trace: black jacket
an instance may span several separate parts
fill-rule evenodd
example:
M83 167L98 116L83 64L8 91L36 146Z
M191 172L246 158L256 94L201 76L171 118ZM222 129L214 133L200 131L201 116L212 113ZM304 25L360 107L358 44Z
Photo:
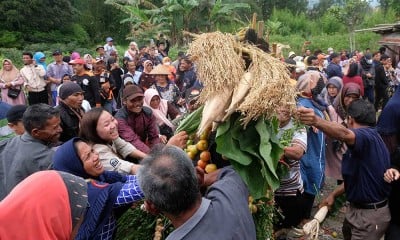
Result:
M69 140L74 137L77 137L79 133L79 129L80 117L82 116L79 117L71 110L72 109L62 102L60 102L60 104L56 107L58 108L60 112L61 126L63 130L60 136L60 140L61 142L65 142ZM84 112L83 108L80 109L81 116ZM74 111L79 114L79 110Z

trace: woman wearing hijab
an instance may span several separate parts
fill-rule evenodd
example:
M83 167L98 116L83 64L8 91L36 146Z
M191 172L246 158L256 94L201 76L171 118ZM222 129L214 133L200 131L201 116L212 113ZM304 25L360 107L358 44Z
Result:
M84 179L64 172L52 171L42 171L34 173L21 182L11 191L7 197L0 202L0 239L5 240L23 239L25 240L46 239L69 240L74 238L83 220L88 206L87 185Z
M335 109L337 113L342 120L343 121L345 121L347 117L347 109L352 101L361 98L361 90L362 92L360 85L359 85L355 83L348 83L346 84L345 84L341 93L340 102L338 106Z
M77 234L76 240L85 239L107 240L112 239L117 226L116 219L124 212L132 206L132 204L144 198L143 193L139 186L136 175L122 175L116 172L109 171L105 171L98 154L93 147L79 138L73 138L62 145L58 148L53 158L54 164L54 169L67 172L86 179L88 186L88 199L90 206L87 212L84 220Z
M175 132L176 127L169 119L173 120L178 117L180 113L171 103L166 100L161 98L157 90L150 88L145 91L144 96L144 106L151 108L152 112L156 119L160 132L162 136L160 140L164 143L173 136L174 130Z
M42 52L36 52L33 56L33 58L35 61L37 65L42 65L47 72L47 66L46 61L45 63L46 58L45 54Z
M24 83L24 79L20 74L19 70L15 67L10 59L4 59L2 63L2 68L0 71L0 81L1 97L2 101L7 103L11 105L24 105L26 104L25 95L23 91L22 92L22 87ZM8 96L8 93L9 89L18 89L20 90L19 94L15 98L13 97Z

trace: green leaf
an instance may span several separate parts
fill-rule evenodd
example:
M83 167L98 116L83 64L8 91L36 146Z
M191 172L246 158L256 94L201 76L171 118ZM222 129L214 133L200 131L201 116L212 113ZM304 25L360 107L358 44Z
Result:
M269 188L268 183L263 177L261 173L261 168L260 161L253 161L250 165L245 167L239 163L232 161L231 163L232 165L236 171L241 177L247 186L251 195L255 198L253 199L258 199L264 197L268 189Z

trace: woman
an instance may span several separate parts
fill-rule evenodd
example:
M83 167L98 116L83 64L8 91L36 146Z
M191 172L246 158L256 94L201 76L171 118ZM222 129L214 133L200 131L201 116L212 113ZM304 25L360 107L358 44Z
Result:
M84 61L85 59L85 64L88 69L93 70L93 60L94 60L92 56L89 54L85 54L83 57Z
M359 67L358 63L354 62L349 65L348 73L343 78L343 84L346 85L346 84L351 82L355 83L359 85L361 90L361 96L364 96L364 86L363 81L360 75L359 74Z
M94 150L99 153L99 159L107 171L116 171L123 174L132 174L136 171L137 165L124 160L128 157L136 159L140 159L145 158L146 154L137 149L131 144L119 137L118 132L118 121L109 113L101 108L94 108L85 114L82 118L80 124L80 131L79 136L92 144Z
M136 56L138 56L138 46L136 42L130 42L129 47L127 50L126 52L125 50L124 57L130 58L128 59L131 61L133 61Z
M90 205L88 209L84 220L75 239L100 239L104 240L112 239L116 228L116 218L130 207L135 202L140 200L144 197L138 183L135 175L122 175L116 172L109 171L105 171L98 154L91 145L78 138L74 138L61 145L57 150L53 158L54 164L54 169L67 172L86 179L88 187L88 201Z
M12 61L8 59L4 59L2 63L3 68L0 71L0 81L1 97L2 101L7 103L11 105L24 105L26 104L24 91L23 93L22 88L22 87L24 83L24 79L20 74L18 69L13 65ZM12 97L8 96L8 93L9 89L19 89L20 91L17 97Z
M176 85L176 84L172 82L168 79L168 75L170 74L169 70L164 66L162 65L158 65L152 70L150 74L155 76L155 83L150 87L157 90L162 99L164 99L173 104L174 106L179 107L183 102L180 93L179 89Z
M337 180L338 186L343 180L341 173L341 164L343 155L347 149L345 145L338 141L327 136L326 139L326 160L325 175L329 177L333 178ZM327 86L326 84L327 94L325 97L325 101L330 105L327 110L328 110L329 117L332 122L342 123L343 119L337 114L336 110L340 103L342 86L343 88L342 79L339 77L333 77L328 80Z
M360 85L355 83L350 82L350 83L345 84L341 93L340 103L339 104L335 109L340 118L344 121L346 120L347 116L347 109L352 101L361 98L361 90L362 92Z
M33 56L33 58L35 61L37 65L42 65L44 68L46 72L47 70L46 57L44 53L42 52L36 52Z
M172 121L179 116L179 111L170 103L166 99L161 99L157 90L150 88L145 91L144 96L144 106L151 108L152 112L156 119L160 132L161 137L160 138L161 142L166 143L168 139L172 137L176 127L168 118L169 117Z
M147 60L143 62L143 71L139 79L139 85L144 91L149 88L154 84L155 80L154 75L150 74L153 68L153 64L151 60Z
M74 239L77 232L82 222L86 212L88 200L87 193L87 185L84 179L65 172L49 171L41 171L33 174L20 183L11 191L7 197L0 202L0 239L8 240L15 239L52 239L65 240Z

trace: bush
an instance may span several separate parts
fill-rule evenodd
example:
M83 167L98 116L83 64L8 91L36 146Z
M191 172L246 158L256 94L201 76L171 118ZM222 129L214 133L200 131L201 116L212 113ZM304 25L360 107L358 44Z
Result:
M5 30L0 32L0 45L5 48L17 48L22 46L21 33L19 32L13 32Z
M0 59L1 61L6 58L11 60L13 63L17 68L21 68L23 66L22 57L22 51L15 48L0 48Z

